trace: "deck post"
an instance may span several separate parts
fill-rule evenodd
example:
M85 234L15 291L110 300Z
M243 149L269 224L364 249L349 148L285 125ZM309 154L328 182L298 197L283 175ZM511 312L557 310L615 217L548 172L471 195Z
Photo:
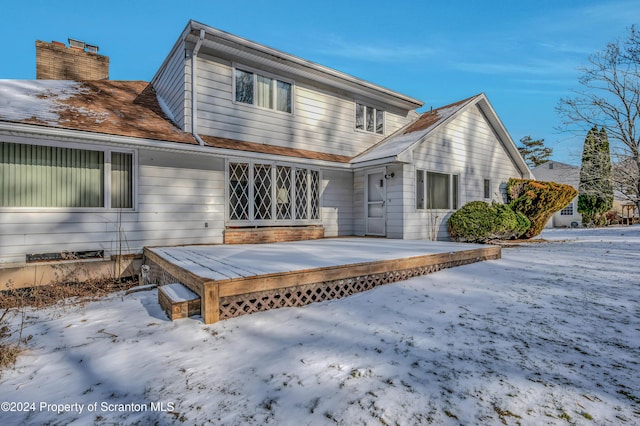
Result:
M203 283L203 290L201 296L201 315L205 324L211 324L219 321L219 283L212 281Z

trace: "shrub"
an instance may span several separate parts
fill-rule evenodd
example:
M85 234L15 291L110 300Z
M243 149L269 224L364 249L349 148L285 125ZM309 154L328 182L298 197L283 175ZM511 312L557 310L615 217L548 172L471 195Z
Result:
M514 238L524 233L530 225L529 221L524 215L514 212L508 205L493 203L492 205L482 201L474 201L467 204L451 215L447 222L450 235L455 241L476 242L485 242L498 239L509 239Z
M520 235L521 238L531 238L540 234L551 216L565 207L579 192L569 185L524 179L517 179L511 178L507 184L507 189L510 207L516 212L521 213L529 219L531 224L527 231Z

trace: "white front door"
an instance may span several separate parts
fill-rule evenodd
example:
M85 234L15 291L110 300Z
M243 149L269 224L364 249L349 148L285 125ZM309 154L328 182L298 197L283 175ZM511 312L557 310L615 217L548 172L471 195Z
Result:
M386 188L384 176L384 171L366 172L365 199L366 231L366 235L386 236L386 208L385 204L386 194Z

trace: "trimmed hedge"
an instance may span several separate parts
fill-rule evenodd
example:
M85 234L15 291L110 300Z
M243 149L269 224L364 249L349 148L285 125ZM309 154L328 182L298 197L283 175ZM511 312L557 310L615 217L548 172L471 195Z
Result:
M522 214L514 212L508 205L495 203L489 204L483 201L474 201L465 205L451 215L447 222L450 235L455 241L472 242L485 242L493 240L515 238L524 233L529 228L530 224L529 220Z
M524 215L530 220L531 224L528 230L519 236L521 238L531 238L540 234L551 216L565 207L579 193L572 186L553 182L548 182L523 179L518 179L510 178L507 184L507 192L511 209Z

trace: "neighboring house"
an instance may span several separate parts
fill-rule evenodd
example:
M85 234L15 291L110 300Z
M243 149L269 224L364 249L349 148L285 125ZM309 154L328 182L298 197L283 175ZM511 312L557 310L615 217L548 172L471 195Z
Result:
M211 244L357 235L409 239L447 237L446 218L461 205L474 200L503 200L506 181L511 177L528 178L532 175L484 93L419 115L423 102L363 80L207 26L191 20L150 83L125 81L0 80L0 263L59 258L63 250L81 257L139 254L145 245Z
M537 180L554 182L562 184L568 184L578 190L580 179L580 167L554 161L548 161L532 169L533 174ZM582 216L578 211L578 195L560 211L554 214L546 225L546 228L561 227L577 227L582 225Z

